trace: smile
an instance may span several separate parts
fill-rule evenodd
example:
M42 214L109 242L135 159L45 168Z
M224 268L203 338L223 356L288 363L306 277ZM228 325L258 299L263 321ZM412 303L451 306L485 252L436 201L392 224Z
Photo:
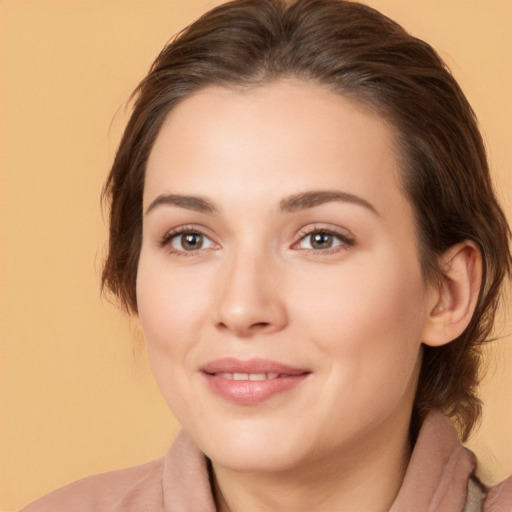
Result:
M260 404L279 394L291 391L304 381L312 373L308 370L294 367L273 361L258 359L243 361L231 358L226 358L213 361L200 368L205 379L209 390L222 399L237 405L255 405Z
M256 381L271 380L279 377L279 373L230 373L224 372L226 373L218 373L214 374L215 376L231 380L240 381Z

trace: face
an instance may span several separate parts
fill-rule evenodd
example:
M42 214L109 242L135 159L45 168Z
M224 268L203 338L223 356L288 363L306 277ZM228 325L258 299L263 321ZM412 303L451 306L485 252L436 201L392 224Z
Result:
M143 239L137 281L138 309L154 374L171 410L198 446L218 465L242 471L283 470L368 448L407 431L420 361L422 333L426 321L428 291L421 274L412 209L401 189L392 130L383 120L352 101L314 85L289 80L242 91L211 87L181 102L166 119L149 158L144 193Z

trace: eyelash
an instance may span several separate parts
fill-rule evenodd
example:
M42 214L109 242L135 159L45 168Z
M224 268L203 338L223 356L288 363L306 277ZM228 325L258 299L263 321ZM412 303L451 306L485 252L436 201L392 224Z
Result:
M355 241L354 237L345 232L343 233L337 230L320 226L306 227L298 233L298 241L293 244L291 248L296 248L302 242L308 238L318 234L330 236L339 241L339 244L326 249L306 248L302 250L311 254L320 255L324 255L336 253L347 249L355 245Z
M305 228L298 233L298 241L293 244L290 248L298 250L299 244L308 238L318 234L330 236L339 241L339 245L325 249L306 248L302 250L312 254L323 255L335 253L352 247L355 243L355 239L346 233L342 233L331 228L326 228L319 226ZM182 226L166 233L161 239L158 244L162 248L168 247L171 253L181 256L191 256L202 250L210 249L211 247L206 248L193 249L188 251L184 249L176 249L171 246L174 239L188 235L198 235L210 241L213 245L217 245L204 231L194 226Z
M213 244L216 245L204 231L195 226L182 226L166 233L159 242L158 245L163 248L167 247L172 254L183 256L191 256L204 249L202 248L188 251L183 249L182 250L173 248L172 243L175 238L183 237L187 235L198 235L208 240Z

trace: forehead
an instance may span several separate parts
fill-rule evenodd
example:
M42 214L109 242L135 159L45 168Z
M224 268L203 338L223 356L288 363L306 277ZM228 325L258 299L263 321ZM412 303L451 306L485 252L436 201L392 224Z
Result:
M245 89L214 87L204 89L180 103L168 115L155 142L148 162L144 198L146 205L158 194L171 192L226 196L228 183L233 197L248 199L262 197L279 201L281 196L313 189L340 189L348 193L363 194L380 203L386 195L392 200L395 195L401 195L394 132L385 120L356 101L330 91L323 87L299 81L283 80L276 83Z

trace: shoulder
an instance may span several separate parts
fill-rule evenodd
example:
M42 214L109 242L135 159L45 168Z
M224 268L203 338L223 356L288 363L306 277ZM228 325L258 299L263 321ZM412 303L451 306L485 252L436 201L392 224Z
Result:
M210 512L215 512L215 505L211 490L209 471L206 457L194 444L184 431L180 431L165 457L142 465L92 476L76 481L46 495L23 508L20 512L139 512L144 511L163 512L166 504L172 503L173 510L199 510Z
M512 477L510 477L494 487L490 488L484 505L483 512L508 512L512 511Z
M40 498L23 508L21 512L101 512L114 511L129 496L135 493L140 494L141 489L151 502L158 500L161 493L161 482L164 462L162 458L142 465L90 476L69 484L50 493Z

